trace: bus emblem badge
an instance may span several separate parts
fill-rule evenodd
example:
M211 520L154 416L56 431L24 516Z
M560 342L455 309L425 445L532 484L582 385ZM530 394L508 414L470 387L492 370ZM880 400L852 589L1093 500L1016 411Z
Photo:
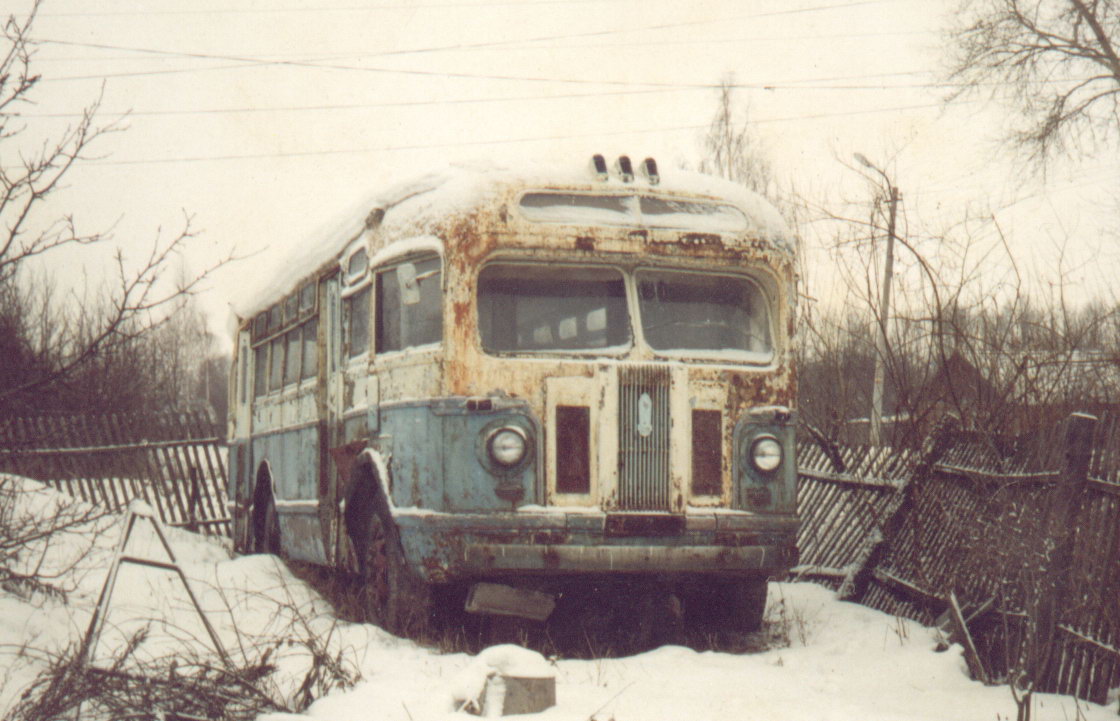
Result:
M638 423L636 429L640 436L644 438L648 437L652 432L653 428L652 419L652 399L648 393L642 393L638 401Z

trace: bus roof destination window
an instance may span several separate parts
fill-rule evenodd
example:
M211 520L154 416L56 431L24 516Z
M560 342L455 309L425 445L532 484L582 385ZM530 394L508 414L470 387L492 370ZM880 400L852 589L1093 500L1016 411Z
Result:
M756 285L745 277L664 271L641 271L637 274L639 303L643 333L646 341L654 350L671 352L700 351L705 353L727 353L764 362L768 361L773 355L766 300Z
M746 217L741 210L731 205L715 203L642 196L640 200L640 208L643 224L659 228L673 228L712 232L738 232L746 230L748 226Z
M479 323L483 348L490 352L524 352L583 351L627 347L632 339L627 311L624 281L620 272L614 269L597 267L564 267L505 263L489 265L481 271L478 285Z
M521 198L520 205L521 211L529 220L537 222L553 222L586 225L636 225L638 221L631 196L539 192L526 194Z

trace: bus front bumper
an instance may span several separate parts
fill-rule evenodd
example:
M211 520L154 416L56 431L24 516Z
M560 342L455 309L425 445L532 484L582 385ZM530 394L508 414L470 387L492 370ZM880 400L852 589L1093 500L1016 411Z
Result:
M549 513L545 514L427 514L396 516L407 561L429 582L442 583L471 578L529 575L589 575L613 573L762 575L786 570L796 564L797 516L723 513L678 515L662 514Z

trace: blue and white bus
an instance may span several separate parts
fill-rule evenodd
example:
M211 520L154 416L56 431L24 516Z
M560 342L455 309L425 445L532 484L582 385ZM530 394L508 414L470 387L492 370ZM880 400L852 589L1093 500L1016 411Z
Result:
M687 624L696 594L716 601L741 631L759 626L768 578L795 563L797 520L793 412L796 390L794 358L795 242L773 206L738 185L695 173L597 156L569 167L452 169L384 190L334 234L307 239L301 258L247 310L237 329L231 404L231 488L236 544L241 551L273 552L357 574L368 585L377 616L388 629L404 633L427 618L434 588L463 587L470 611L546 618L562 585L622 575L647 578L678 597Z

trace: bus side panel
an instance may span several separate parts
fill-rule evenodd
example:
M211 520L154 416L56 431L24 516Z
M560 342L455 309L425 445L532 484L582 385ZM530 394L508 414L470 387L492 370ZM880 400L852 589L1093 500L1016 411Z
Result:
M541 502L535 495L537 467L535 450L540 441L536 426L527 415L506 410L489 413L471 413L460 410L442 415L444 498L445 508L450 511L467 512L513 510L516 505ZM488 435L499 428L510 425L521 428L529 440L526 460L513 469L506 470L489 460L486 442Z
M382 445L391 448L391 492L393 504L397 507L416 507L439 511L446 510L444 504L443 451L441 422L426 405L410 405L387 408L382 406L380 412Z
M529 417L520 409L505 409L486 412L469 412L462 406L462 399L446 399L380 409L382 427L379 446L391 448L392 498L396 507L412 507L451 512L471 512L512 510L515 504L540 502L535 496L537 468L536 457L538 429ZM488 460L485 441L489 433L506 425L513 425L523 429L530 441L525 462L510 470L501 469Z
M327 563L318 514L317 485L319 465L319 423L263 434L254 438L252 442L254 466L267 459L273 472L273 488L284 553L292 558L318 563Z

